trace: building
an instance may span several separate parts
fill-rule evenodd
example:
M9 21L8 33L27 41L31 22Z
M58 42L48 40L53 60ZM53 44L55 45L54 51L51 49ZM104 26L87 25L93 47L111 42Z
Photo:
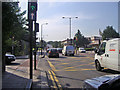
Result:
M89 46L92 47L99 47L100 42L102 41L102 37L100 36L90 36L92 37L87 37L87 38L90 42Z
M67 40L63 40L62 43L64 45L72 45L73 41L73 39L65 39Z

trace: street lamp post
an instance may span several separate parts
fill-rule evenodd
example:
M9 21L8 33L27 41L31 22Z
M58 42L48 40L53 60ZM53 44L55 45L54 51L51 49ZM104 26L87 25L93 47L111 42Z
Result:
M71 22L72 18L79 18L77 17L62 17L63 19L68 18L70 23L69 24L69 31L70 29L69 33L70 31L69 35L70 41L71 39Z
M47 25L49 23L45 23L41 24L41 56L42 54L42 33L43 25Z

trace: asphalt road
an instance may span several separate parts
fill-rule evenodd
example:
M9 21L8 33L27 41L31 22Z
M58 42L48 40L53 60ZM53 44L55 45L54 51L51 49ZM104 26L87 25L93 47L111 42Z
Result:
M48 58L46 55L45 58L40 58L40 63L37 64L40 64L41 70L45 71L48 77L47 76L49 85L51 88L82 88L83 86L84 80L93 78L105 75L114 74L115 74L119 73L108 69L103 70L102 72L98 71L96 71L94 61L94 54L90 52L88 53L81 53L77 55L73 56L64 56L60 54L60 57L58 58ZM7 65L7 68L17 69L20 65L29 67L28 59L15 59L17 60L13 62L9 65ZM23 68L21 68L23 67L19 68L22 72L24 67ZM39 60L39 58L37 55L37 59ZM28 73L28 70L24 70L27 71Z
M45 60L46 62L46 59L51 69L48 69L48 76L50 81L49 82L50 86L56 88L56 87L61 88L61 87L64 88L82 88L83 86L84 80L93 78L105 75L112 74L117 74L117 72L107 69L103 70L102 72L98 71L96 71L94 61L94 54L90 53L80 53L79 55L71 56L64 56L60 55L60 58L50 58L46 57Z

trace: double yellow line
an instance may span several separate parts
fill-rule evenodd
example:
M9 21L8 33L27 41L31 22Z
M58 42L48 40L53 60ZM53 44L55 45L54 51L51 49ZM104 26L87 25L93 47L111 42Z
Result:
M53 87L55 90L59 90L57 89L62 90L62 86L60 84L55 74L52 70L49 70L48 72L52 81Z
M55 90L59 90L57 89L62 90L62 86L60 85L59 81L56 76L54 72L52 71L56 70L52 63L48 60L47 60L52 70L49 70L48 72L52 81L53 86L54 84L53 88L55 88Z

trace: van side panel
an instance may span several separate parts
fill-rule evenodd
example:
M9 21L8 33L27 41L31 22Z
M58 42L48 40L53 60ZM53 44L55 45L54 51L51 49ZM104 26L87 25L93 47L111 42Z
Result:
M109 51L106 53L108 55L106 65L107 63L107 67L111 69L119 71L118 70L118 40L111 40L106 43L110 46L109 47L107 50Z

